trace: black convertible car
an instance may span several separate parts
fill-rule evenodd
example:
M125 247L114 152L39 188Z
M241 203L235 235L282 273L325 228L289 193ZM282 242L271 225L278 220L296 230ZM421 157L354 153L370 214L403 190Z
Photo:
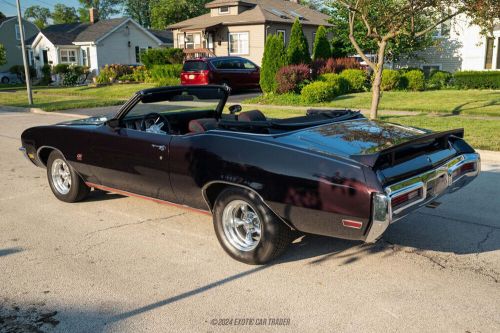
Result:
M475 178L480 170L480 157L463 139L463 129L435 132L365 119L360 113L347 110L310 110L303 116L285 119L270 119L258 110L242 111L239 105L225 106L230 90L221 86L187 86L149 89L138 92L122 107L113 119L92 118L27 129L22 135L22 150L34 165L46 168L50 186L56 198L68 202L83 200L92 188L174 203L213 214L215 232L224 250L235 259L252 264L265 263L281 254L287 247L296 231L370 242L376 241L390 224L445 193L459 189Z

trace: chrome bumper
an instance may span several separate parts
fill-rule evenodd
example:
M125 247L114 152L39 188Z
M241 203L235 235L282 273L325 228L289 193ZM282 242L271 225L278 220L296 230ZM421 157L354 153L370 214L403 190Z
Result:
M19 151L21 151L25 157L27 159L31 162L32 162L27 153L27 151L25 147L19 147Z
M404 217L413 211L426 205L440 196L446 193L454 192L462 188L478 176L480 172L480 155L476 153L471 153L458 156L438 167L421 174L389 186L385 188L385 193L377 193L373 195L372 204L372 224L364 242L374 242L380 238L390 224ZM406 204L392 207L392 199L407 193L417 191L420 195ZM459 174L462 167L468 164L474 164L474 169Z

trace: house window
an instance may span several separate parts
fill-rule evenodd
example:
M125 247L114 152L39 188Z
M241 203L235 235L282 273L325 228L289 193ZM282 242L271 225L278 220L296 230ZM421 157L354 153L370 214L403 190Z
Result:
M18 24L15 24L15 28L16 40L21 40L21 36L19 26Z
M76 63L76 50L65 49L61 49L60 51L60 55L61 63Z
M441 65L424 65L423 64L422 69L426 78L429 78L432 72L437 70L441 70Z
M238 32L234 33L229 33L229 53L233 55L245 55L249 54L249 33L247 32Z
M90 67L91 67L90 51L90 49L91 48L87 47L87 53L86 51L88 59L87 62L87 66Z
M277 31L276 29L276 34L279 35L281 35L283 39L283 43L286 44L286 30L282 29L278 29Z
M486 45L485 64L485 69L492 69L493 58L494 44L494 38L490 37L487 37L486 41Z
M229 13L229 6L223 6L218 8L219 14L225 14Z
M135 46L135 53L136 63L141 63L141 57L142 53L146 52L147 49L145 48L140 48L139 46Z

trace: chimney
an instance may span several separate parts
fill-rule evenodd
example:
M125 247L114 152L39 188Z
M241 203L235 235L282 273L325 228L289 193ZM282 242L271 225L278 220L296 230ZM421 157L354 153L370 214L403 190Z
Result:
M89 9L89 13L90 23L93 24L97 22L99 20L98 15L98 11L97 9L92 7L92 8Z
M298 5L299 1L297 0L289 0L290 2L297 3Z

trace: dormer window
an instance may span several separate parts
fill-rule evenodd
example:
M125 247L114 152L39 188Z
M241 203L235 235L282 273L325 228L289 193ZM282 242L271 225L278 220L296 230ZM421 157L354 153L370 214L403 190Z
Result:
M218 8L219 14L228 14L229 12L229 6L223 6Z

